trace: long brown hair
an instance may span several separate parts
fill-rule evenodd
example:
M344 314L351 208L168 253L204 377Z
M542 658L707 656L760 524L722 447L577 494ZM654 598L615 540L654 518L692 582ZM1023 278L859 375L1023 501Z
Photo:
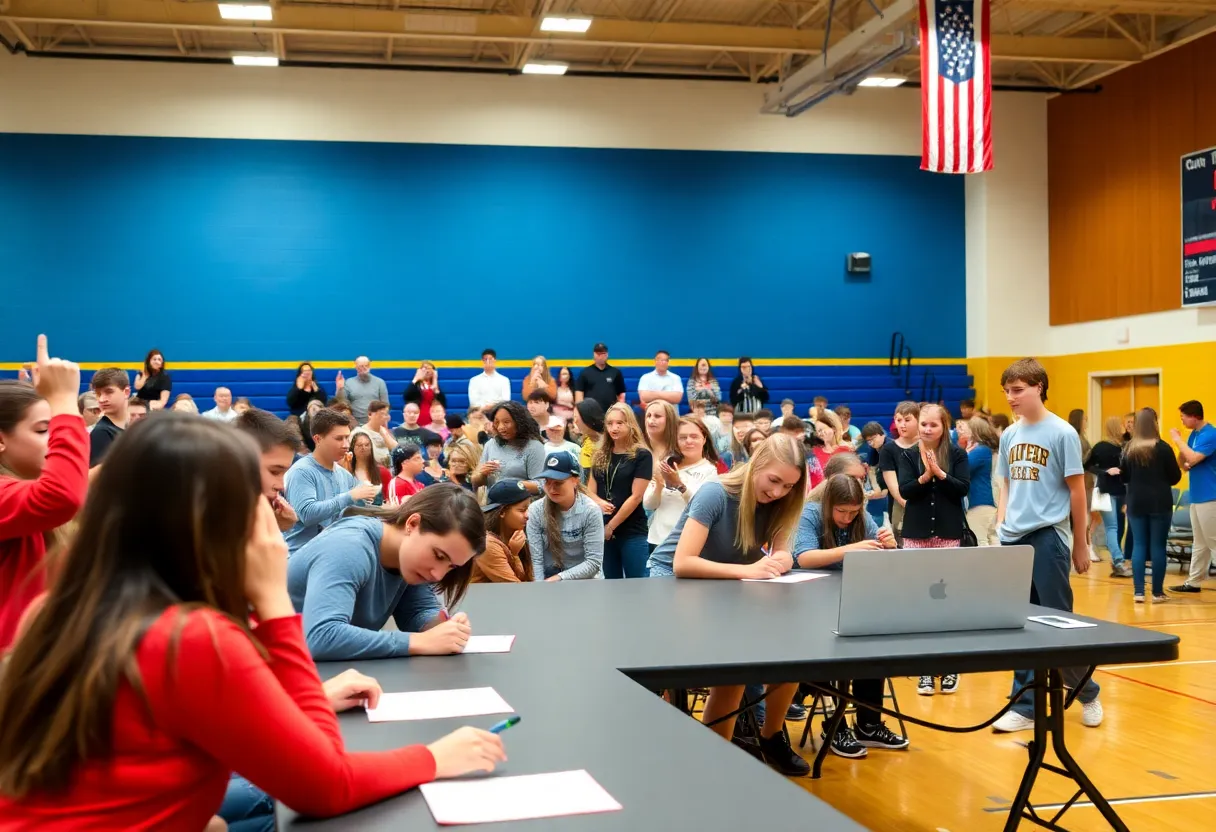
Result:
M545 538L548 545L548 551L558 569L562 569L564 565L564 545L562 531L562 516L563 510L546 494L544 498L545 530ZM576 489L575 505L581 495L587 494L585 486L576 479L575 485Z
M989 421L979 416L975 416L961 421L966 423L975 442L979 445L987 447L994 451L999 449L1000 438L995 429Z
M693 416L684 416L679 419L676 430L678 435L679 425L684 424L696 427L702 437L702 458L716 466L719 459L710 431L701 420ZM672 446L672 451L677 450L677 446Z
M181 605L176 638L189 610L217 610L247 632L248 604L245 594L245 551L261 489L259 453L252 439L224 424L169 412L138 422L112 447L81 516L80 530L42 607L17 641L0 678L0 793L17 800L32 792L55 792L68 788L75 766L111 754L112 720L119 686L125 682L143 695L137 650L146 628L171 606Z
M864 507L865 500L864 491L860 482L846 474L840 473L829 477L822 485L823 489L820 500L822 525L821 548L832 549L841 545L837 539L837 529L833 516L833 509L838 506L857 506L859 511L847 530L847 543L853 543L866 539L866 519Z
M1143 408L1136 413L1132 438L1126 446L1124 454L1128 460L1139 465L1147 465L1152 462L1160 436L1156 412L1150 408Z
M158 349L152 349L147 354L144 361L144 372L145 378L149 378L160 373L165 371L165 363L163 353ZM162 360L162 365L160 370L153 370L151 366L151 361L154 356L160 356Z
M516 504L501 506L485 513L484 519L487 535L491 534L497 537L506 547L507 541L502 532L502 517L505 510ZM531 582L534 577L533 565L528 545L526 541L518 556L524 571L524 582Z
M1104 440L1118 447L1122 446L1123 442L1123 421L1120 417L1110 416L1104 422Z
M350 437L351 467L350 473L357 476L359 461L355 453L355 444L361 438L367 442L369 447L369 456L365 463L368 482L374 485L381 485L380 466L376 459L375 452L375 446L369 433L362 430L357 430Z
M656 400L647 405L644 412L648 414L649 410L653 407L660 407L663 411L665 420L661 440L665 446L662 450L664 456L677 450L677 435L679 418L678 411L671 403L661 400ZM658 451L652 443L649 433L643 428L643 437L646 447L654 453Z
M755 452L747 463L736 467L720 477L719 481L728 495L739 500L735 544L742 552L746 553L763 544L775 541L783 535L789 535L798 525L805 498L807 475L806 455L802 444L787 436L778 434L767 438L755 447ZM759 505L755 496L754 473L779 463L795 467L799 472L799 478L786 496L764 507L765 522L762 528L757 525L756 516Z
M452 569L435 585L442 591L446 605L450 608L455 607L462 599L470 582L474 559L485 550L485 523L482 510L470 492L456 483L434 483L424 488L406 502L396 506L350 507L344 512L344 516L363 516L372 517L399 528L403 527L411 516L418 515L420 519L419 529L424 532L443 536L457 530L470 545L475 555L463 565Z

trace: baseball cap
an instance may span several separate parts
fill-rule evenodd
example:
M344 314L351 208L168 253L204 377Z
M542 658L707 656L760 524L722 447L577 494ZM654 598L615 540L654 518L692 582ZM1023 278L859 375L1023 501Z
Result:
M544 470L532 478L536 480L545 479L564 480L576 475L575 468L575 461L570 453L564 451L549 453L546 458Z
M531 493L526 489L522 480L514 478L506 478L498 481L487 490L487 502L483 507L483 512L488 512L504 506L512 505L531 498Z
M608 349L605 343L599 342L594 345L593 349L593 353L607 353Z

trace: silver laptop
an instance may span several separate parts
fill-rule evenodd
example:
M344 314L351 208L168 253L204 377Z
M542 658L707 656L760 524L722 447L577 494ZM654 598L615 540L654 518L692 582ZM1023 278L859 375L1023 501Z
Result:
M908 634L972 630L1016 629L1025 627L1032 578L1033 550L1029 545L939 549L904 549L848 552L844 559L837 634L843 636Z

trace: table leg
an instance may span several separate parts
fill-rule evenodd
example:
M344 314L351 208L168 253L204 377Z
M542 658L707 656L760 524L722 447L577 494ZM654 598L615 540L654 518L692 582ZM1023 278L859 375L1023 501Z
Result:
M1065 714L1065 690L1062 673L1058 668L1046 671L1036 670L1034 681L1034 737L1028 745L1029 760L1018 791L1010 808L1004 830L1010 832L1016 831L1023 819L1050 830L1064 830L1057 822L1082 794L1096 807L1115 832L1129 832L1128 828L1103 796L1093 784L1067 749L1064 732ZM1030 801L1031 792L1039 771L1044 769L1072 780L1078 785L1078 792L1050 819L1038 815ZM1059 766L1043 762L1049 733L1052 748L1060 762Z
M836 705L831 719L826 722L824 730L827 739L822 742L817 752L812 769L812 779L819 779L821 775L822 765L830 749L831 743L844 718L847 704L843 699L836 697ZM808 721L812 716L808 715Z

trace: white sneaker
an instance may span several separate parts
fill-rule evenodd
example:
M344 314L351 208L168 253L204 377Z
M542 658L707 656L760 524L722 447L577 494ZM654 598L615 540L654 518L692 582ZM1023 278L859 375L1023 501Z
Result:
M1101 725L1104 717L1104 711L1099 699L1096 699L1091 702L1082 704L1082 724L1087 727L1097 727Z
M1091 544L1089 547L1089 557L1091 562L1101 562L1101 558Z
M1032 729L1034 726L1034 720L1026 717L1012 710L1006 713L992 725L993 732L1002 733L1009 733Z

